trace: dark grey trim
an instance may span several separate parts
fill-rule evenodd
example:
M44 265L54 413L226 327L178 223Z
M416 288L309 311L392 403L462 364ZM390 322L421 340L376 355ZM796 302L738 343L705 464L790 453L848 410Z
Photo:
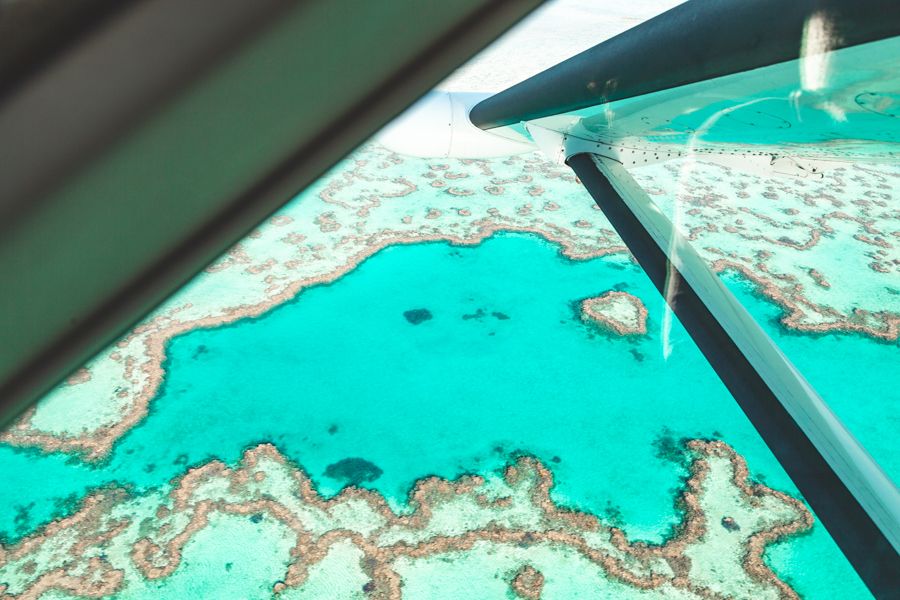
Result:
M900 35L900 3L895 0L691 0L481 102L472 109L470 119L480 128L487 129L564 113L774 64L799 58L803 43L804 27L811 15L821 14L833 29L833 48L841 48Z
M23 79L36 72L44 65L99 27L115 13L125 10L134 0L5 0L0 0L0 100L9 91L13 90Z
M684 277L680 267L673 266L666 251L633 212L608 178L599 170L591 154L576 154L567 161L658 290L667 297L667 286L677 285L678 294L669 305L680 321L856 570L876 598L896 598L900 585L900 558L891 543L789 412L773 390L706 305L698 292Z

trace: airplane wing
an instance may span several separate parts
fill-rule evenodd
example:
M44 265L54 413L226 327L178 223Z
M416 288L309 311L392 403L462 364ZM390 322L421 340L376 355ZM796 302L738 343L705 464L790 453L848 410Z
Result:
M776 2L727 2L719 0L684 4L473 106L470 114L473 125L502 135L517 122L563 134L574 141L599 143L628 167L692 154L741 166L749 156L783 157L807 164L860 160L871 162L898 161L900 104L900 22L897 4L875 0L860 2ZM809 175L795 168L787 174Z

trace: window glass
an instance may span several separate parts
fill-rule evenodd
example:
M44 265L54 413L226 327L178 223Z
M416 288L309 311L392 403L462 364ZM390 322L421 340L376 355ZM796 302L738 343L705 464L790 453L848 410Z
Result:
M84 366L2 434L0 457L0 591L16 596L42 593L126 597L367 597L451 598L696 597L867 597L866 589L770 452L572 173L536 152L491 159L420 159L404 157L370 141L261 225L131 331ZM748 236L767 235L769 275L779 290L786 272L821 293L867 310L889 310L897 294L884 292L869 302L876 270L849 287L860 261L876 261L889 224L859 240L859 220L828 217L836 242L802 250L814 230L791 221L812 222L825 211L875 215L896 176L859 167L840 173L846 188L860 192L836 206L837 192L699 167L688 177L674 164L636 170L639 180L702 246L747 256L751 266L762 260ZM888 403L896 341L866 333L822 333L777 322L787 305L743 270L725 270L728 283L867 444L890 466L888 447L874 440L888 426L877 422L878 402ZM610 3L554 2L444 84L453 89L495 91L670 7L672 3L634 2L626 12ZM744 190L779 196L779 202L732 207ZM714 219L726 236L707 242L691 218ZM852 414L860 385L871 386L873 398L855 421ZM532 63L534 39L546 40L546 64ZM835 372L835 361L868 379L845 382ZM852 249L843 257L836 247L849 236Z

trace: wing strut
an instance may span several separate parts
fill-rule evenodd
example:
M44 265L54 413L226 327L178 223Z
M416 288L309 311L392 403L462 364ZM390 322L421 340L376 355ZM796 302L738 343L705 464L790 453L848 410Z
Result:
M667 298L669 305L875 597L895 599L900 586L900 492L753 319L621 165L612 159L582 152L569 157L567 161L659 291Z

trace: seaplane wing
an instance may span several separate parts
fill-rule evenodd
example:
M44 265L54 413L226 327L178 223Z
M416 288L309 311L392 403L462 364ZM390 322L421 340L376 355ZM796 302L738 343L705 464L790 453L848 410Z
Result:
M679 6L489 98L471 94L447 94L446 108L439 107L435 95L428 97L383 134L387 144L412 154L433 155L435 150L421 145L452 138L464 139L477 129L514 142L506 148L496 140L443 147L443 156L466 156L515 150L516 144L535 144L556 158L592 149L629 167L691 156L749 171L807 177L849 161L897 162L900 155L900 4L883 0L755 1L694 0ZM429 131L436 123L446 123L446 134ZM562 141L568 150L547 145ZM442 109L448 118L437 117Z
M569 150L594 150L629 167L690 156L742 170L802 177L819 176L826 170L847 162L883 163L900 162L900 38L889 38L829 52L814 53L812 49L799 58L738 73L528 121L527 127L534 140L547 138L543 130L565 135ZM828 32L831 26L821 17L806 27ZM828 44L809 41L815 35L807 33L803 40L807 46Z
M836 162L851 161L881 162L900 159L900 36L900 4L876 0L849 2L840 0L783 2L767 0L754 2L690 1L476 105L470 114L474 125L493 131L518 122L563 134L584 151L586 141L606 146L604 152L629 167L689 155L757 168L768 159L772 171L804 176Z

